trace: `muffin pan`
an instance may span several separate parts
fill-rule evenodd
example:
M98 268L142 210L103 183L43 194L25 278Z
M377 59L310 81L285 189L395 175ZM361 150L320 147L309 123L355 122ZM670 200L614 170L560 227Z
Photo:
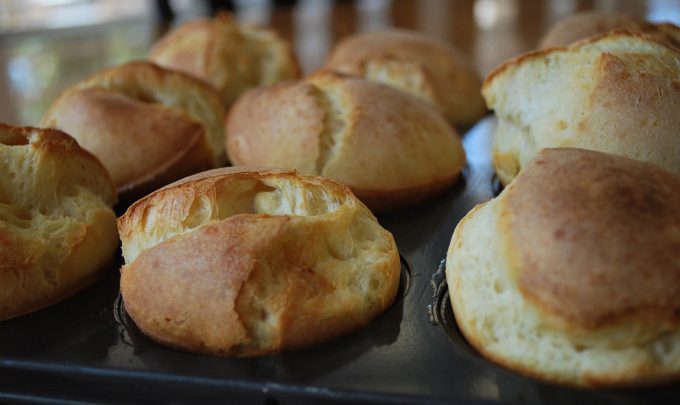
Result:
M77 401L149 403L198 402L273 404L334 402L385 403L506 403L595 404L680 403L679 385L639 390L587 390L554 385L521 376L485 360L468 345L457 329L449 303L442 262L456 224L476 204L492 198L499 190L491 165L490 142L495 120L488 116L462 136L469 161L461 182L446 193L424 204L379 216L380 223L393 233L402 256L402 274L400 292L394 305L384 314L360 330L316 347L257 358L219 358L192 354L163 347L146 338L126 315L118 293L118 270L123 259L118 258L105 278L76 296L55 306L0 324L0 402L40 402Z

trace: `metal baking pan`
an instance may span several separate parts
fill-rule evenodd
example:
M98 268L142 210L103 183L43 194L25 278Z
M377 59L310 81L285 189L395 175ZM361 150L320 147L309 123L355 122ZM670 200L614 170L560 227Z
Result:
M593 390L564 387L526 378L485 360L468 345L457 330L450 308L442 268L451 235L458 221L476 204L492 198L496 190L490 158L490 141L495 118L487 117L462 136L469 161L461 182L443 195L425 204L379 216L379 222L393 233L402 256L402 281L398 299L388 311L363 329L316 347L252 359L207 357L166 348L151 341L139 332L122 308L118 292L118 259L107 276L75 297L54 306L20 318L0 323L0 402L66 403L83 402L118 403L167 403L200 402L273 404L330 402L385 403L502 403L597 404L680 403L680 385L642 390Z

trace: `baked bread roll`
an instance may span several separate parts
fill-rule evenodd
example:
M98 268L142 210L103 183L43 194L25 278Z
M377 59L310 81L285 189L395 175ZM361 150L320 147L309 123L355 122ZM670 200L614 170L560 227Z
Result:
M497 198L474 208L457 226L448 251L446 272L452 305L459 328L470 343L489 359L523 374L564 384L598 386L618 386L659 383L680 377L680 177L651 164L613 155L577 149L544 149Z
M122 200L131 200L187 175L226 163L224 147L224 110L213 88L183 73L170 71L146 62L132 62L99 73L65 91L52 105L42 120L42 125L66 131L76 139L81 146L99 158L109 172L117 188Z
M342 73L359 76L397 88L436 105L451 122L457 125L472 125L487 112L480 94L481 80L469 61L460 51L448 44L418 32L392 29L388 30L355 34L341 41L334 49L326 62L325 67Z
M347 184L359 198L373 210L382 210L419 202L449 187L457 180L465 163L465 155L456 132L436 110L426 103L401 91L359 78L320 71L302 81L283 83L247 92L232 108L227 121L227 145L232 163L238 165L294 168L305 174L324 176Z
M60 131L17 127L0 124L0 218L0 321L37 310L69 297L94 281L112 258L118 244L115 215L112 209L116 199L115 190L110 178L99 161L81 148L73 139Z
M242 93L251 88L275 83L282 80L299 78L300 70L291 48L288 43L271 30L249 26L239 26L228 14L221 14L213 19L199 19L187 22L164 36L152 48L149 59L163 66L188 73L209 83L217 89L225 106L229 107Z
M517 174L543 147L577 147L595 150L651 162L680 175L680 140L678 136L680 95L680 50L637 33L614 32L598 38L578 43L568 47L528 53L505 63L492 72L484 83L482 92L488 106L495 111L498 121L493 140L493 162L502 183L507 185Z
M565 47L577 41L607 33L613 30L623 30L643 33L652 36L661 41L666 41L675 46L680 46L680 29L671 23L654 24L624 13L596 11L587 11L568 16L558 21L545 35L540 43L539 48Z
M355 198L347 187L320 177L305 177L288 170L225 168L206 172L178 181L136 202L118 222L126 265L121 270L121 291L127 312L143 332L161 343L192 351L216 355L253 356L314 344L348 332L367 323L388 308L394 300L399 283L400 259L392 235L381 227L368 209Z

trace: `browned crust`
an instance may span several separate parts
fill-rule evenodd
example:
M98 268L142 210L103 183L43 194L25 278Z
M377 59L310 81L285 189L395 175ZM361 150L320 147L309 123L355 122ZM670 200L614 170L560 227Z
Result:
M218 13L215 19L207 18L199 18L188 21L176 28L168 32L159 39L153 44L149 53L149 57L153 59L158 53L164 50L170 44L176 40L176 37L186 35L187 32L191 32L204 27L202 26L210 26L214 20L222 20L229 17L224 16L229 13Z
M91 163L98 167L99 172L96 176L101 176L107 179L111 186L111 193L103 196L108 204L113 205L117 200L115 188L108 173L100 161L92 154L78 145L77 141L67 134L57 129L32 127L28 126L24 127L19 127L6 124L0 122L0 131L7 131L15 136L10 142L0 141L0 143L8 145L25 145L30 143L33 147L42 149L47 153L53 153L57 154L85 159Z
M171 109L132 102L123 96L97 88L89 88L74 93L64 100L59 110L58 126L79 133L79 141L83 147L100 156L103 162L112 172L121 201L126 202L133 201L137 198L172 181L195 172L212 168L213 157L206 140L205 127L185 114ZM126 152L120 150L124 145L133 149ZM134 124L139 120L146 122Z
M215 88L221 95L224 106L229 108L244 89L235 85L246 79L243 75L245 71L252 72L259 70L263 59L259 51L254 52L245 44L251 41L250 35L255 32L266 35L269 40L266 45L271 50L275 50L278 56L283 56L281 63L274 65L281 68L287 73L279 77L286 79L288 71L294 79L300 77L301 73L300 65L290 44L273 30L253 25L239 25L230 13L220 11L213 19L203 18L189 21L164 35L152 48L149 54L149 59L158 60L163 54L170 59L158 63L167 64L170 68L186 71ZM193 48L185 55L177 51L175 45L182 38L190 36L197 31L209 32L206 41ZM191 52L200 52L199 56L202 61L201 65L192 65ZM239 59L237 69L226 75L225 70L231 70L227 66L234 63L233 59ZM258 76L256 83L248 83L255 87L262 82L262 77ZM242 63L254 64L246 70L242 70ZM229 38L225 38L225 32L233 33ZM233 45L237 38L241 45ZM224 51L232 55L225 58Z
M319 186L331 195L332 202L341 206L319 216L242 213L211 221L145 249L121 270L121 289L127 311L142 331L156 341L184 350L222 356L255 356L318 343L360 327L386 310L396 297L399 280L399 259L395 243L390 234L379 226L368 210L353 197L348 187L321 177L300 176L293 170L233 167L216 169L180 180L157 191L137 202L118 220L121 236L124 242L130 232L143 232L148 207L169 206L174 212L204 196L216 197L214 188L221 180L257 180L269 177L289 181L303 189L308 185ZM349 259L335 256L329 249L329 237L336 238L335 231L348 240L374 241L373 236L362 236L366 228L382 240L380 249L363 247L376 257L370 268L337 262ZM362 271L362 275L372 275L382 282L375 286L365 277L361 285L371 290L355 290L353 277L345 278L345 271ZM337 222L363 230L357 235L350 228L336 229ZM359 298L360 291L366 292L366 298ZM269 325L268 320L277 319Z
M680 227L680 178L652 164L598 152L567 148L542 150L504 193L500 226L509 243L507 248L518 255L511 267L520 269L517 283L525 298L534 301L538 307L558 317L574 335L630 324L644 325L645 335L656 336L680 324L680 265L676 257L680 246L680 235L675 234Z
M293 78L287 79L288 80L293 80L302 76L303 72L297 57L294 50L289 41L284 38L276 31L263 27L255 25L251 25L249 28L262 31L267 32L273 35L279 42L284 52L287 56L289 61L292 62L293 74ZM218 15L222 13L218 13Z
M78 108L69 108L68 103L73 102L84 104L88 99L96 101L93 108L101 108L104 103L109 103L112 112L107 116L116 117L115 112L134 108L134 105L122 103L125 98L138 102L145 103L157 96L152 87L159 83L164 83L176 93L187 92L185 96L199 94L205 102L217 111L224 111L219 98L211 86L185 73L168 70L147 61L134 61L123 65L113 67L97 73L65 91L53 102L43 118L45 125L64 127L82 127L82 131L94 132L96 123L87 123L87 117L83 119L77 118ZM152 108L157 108L157 118L165 114L184 121L181 128L190 132L180 135L185 141L183 145L164 161L157 164L135 178L119 179L116 185L122 202L129 202L176 179L192 173L214 167L214 153L208 140L209 123L195 119L179 108L168 107L161 104L154 104ZM118 137L108 138L98 144L96 137L89 137L84 132L81 143L96 153L103 153L96 150L107 143L115 143ZM130 89L135 94L131 95L115 86L132 87L127 82L146 81L147 87ZM112 127L120 128L126 125L124 116L120 121L111 123ZM144 125L166 125L165 119L153 124L151 120L147 120ZM109 82L115 84L112 90L100 84ZM133 138L128 144L119 146L135 147ZM120 140L132 132L123 131ZM114 156L123 152L116 150L111 150ZM79 134L73 133L77 139Z
M135 224L143 222L146 208L155 204L155 200L161 201L178 190L185 190L189 192L199 194L211 187L216 183L227 177L249 179L255 178L260 179L272 176L277 177L300 178L301 176L295 170L241 166L212 169L183 178L165 186L147 195L130 205L125 214L118 218L118 228L121 235L121 239L125 239L129 232L133 232ZM308 181L322 184L334 194L343 195L353 195L349 187L333 180L318 176L305 176Z
M0 233L0 285L6 291L12 291L11 295L2 297L0 304L0 320L14 318L49 306L68 298L94 282L101 276L104 269L109 268L103 263L109 260L100 253L108 249L103 245L109 245L112 255L117 239L114 235L106 234L105 213L96 213L92 223L79 224L65 239L66 246L47 246L45 250L65 248L66 254L60 262L49 264L51 273L59 275L56 280L48 281L45 274L44 263L40 264L40 252L33 252L30 246L22 246L9 235ZM45 155L68 162L79 161L87 172L91 181L86 182L102 199L102 212L108 208L112 226L115 216L110 207L116 202L116 192L108 173L96 157L80 147L76 141L62 131L29 127L16 127L0 123L0 144L15 146L31 146L40 157ZM113 226L109 230L116 231Z
M258 260L273 241L279 237L289 218L246 215L237 215L219 222L205 225L187 234L177 236L145 250L132 262L121 268L121 292L125 300L126 309L137 325L148 335L160 342L192 351L218 355L229 355L233 347L248 343L250 339L237 307L237 301Z
M342 311L332 310L333 317L329 317L323 305L307 305L308 298L318 302L338 288L322 275L307 268L296 268L300 263L290 257L299 246L284 246L291 241L284 241L291 217L246 214L230 217L222 221L206 225L188 234L179 236L143 251L135 261L122 268L121 287L126 309L140 329L155 341L183 350L219 356L258 356L311 345L344 334L361 327L386 310L394 300L398 286L399 262L395 247L394 261L373 270L389 272L386 295L377 312L373 311L369 316L353 307L354 302L345 302L349 307ZM253 343L252 328L260 314L250 308L255 300L262 300L267 312L279 313L281 318L269 341L261 346ZM264 284L277 292L264 296L258 294L258 285ZM262 262L276 263L275 276L263 269Z
M677 47L678 43L676 42L680 40L680 27L672 23L663 23L659 24L655 24L655 27L662 32L668 33L670 32L672 37L674 41L676 41L673 45Z
M179 77L181 81L189 82L196 86L201 88L201 92L213 95L209 97L215 100L209 100L211 104L220 105L219 98L215 93L216 90L209 84L187 73L179 71L167 69L152 62L144 60L134 60L121 65L110 67L96 73L72 87L65 90L58 96L47 111L44 116L49 116L52 109L65 94L84 88L95 87L98 83L107 79L112 76L133 76L137 70L146 69L151 71L153 76L158 80L162 76L174 76Z
M572 44L568 47L558 47L532 51L517 56L503 63L490 72L482 85L482 92L485 92L490 83L510 69L520 65L528 61L540 59L554 53L570 50L577 49L585 45L592 44L604 39L620 37L625 38L636 38L655 43L665 47L671 51L678 53L680 49L667 42L651 37L644 33L622 30L615 30L610 32L585 39Z
M560 46L567 46L580 40L614 31L624 31L639 32L676 47L680 46L680 35L679 28L670 23L653 23L629 14L613 12L590 11L574 14L566 17L556 23L543 38L540 43L539 48L546 48Z
M481 79L466 57L458 49L447 43L436 38L414 31L399 29L387 30L356 34L343 39L326 59L325 68L343 73L366 77L366 66L371 63L400 62L414 66L423 78L422 88L415 94L435 104L453 125L471 125L484 115L487 111L479 91ZM398 83L380 82L398 88Z
M366 205L375 210L387 210L419 202L437 194L456 181L465 163L464 152L456 132L431 105L393 88L363 79L327 70L319 70L303 81L282 83L250 91L239 100L229 114L226 139L231 161L238 165L266 165L278 167L294 167L305 173L319 173L347 184Z
M180 151L168 161L164 164L157 166L155 170L142 177L118 187L118 191L121 201L125 203L132 202L169 183L178 178L197 172L208 170L213 168L211 161L211 155L205 143L204 137L202 131L190 139L187 146L184 150Z
M160 81L164 77L169 78L173 77L184 83L200 89L201 96L205 98L207 102L216 108L222 109L221 103L215 89L209 84L187 73L179 71L167 69L149 61L141 60L134 60L121 65L114 66L100 71L71 87L61 92L57 98L53 101L43 117L48 117L53 116L55 108L59 105L63 98L67 97L72 93L80 90L99 86L99 83L111 80L112 77L124 77L128 76L133 77L137 72L146 71L150 72L149 78L153 80Z
M306 173L314 173L316 168L309 158L315 152L319 142L318 137L323 130L326 111L318 98L320 91L312 85L298 81L284 81L269 86L252 89L240 97L230 110L225 125L225 144L229 159L233 165L268 166L277 167L294 167ZM287 131L278 131L281 120L287 125ZM267 116L282 117L279 121L266 120ZM257 131L257 136L253 137L255 131Z
M582 39L601 34L616 29L623 29L637 31L650 24L642 19L637 18L630 14L614 12L607 12L596 10L577 13L568 16L555 23L543 37L539 44L539 48L547 48L559 46L567 46L572 43Z
M546 373L534 367L530 363L509 359L502 353L488 349L474 323L468 321L474 319L474 313L468 313L466 302L458 298L458 290L465 289L466 285L453 282L449 285L453 309L460 331L468 342L487 359L509 369L526 376L549 382L563 384L576 387L619 387L630 388L664 384L680 378L680 370L670 370L643 362L623 368L595 374L586 373L574 378L558 372ZM668 178L675 176L649 164L595 152L573 149L564 148L560 149L546 149L538 157L546 160L551 154L556 155L583 154L601 158L617 160L624 166L629 164L655 171ZM481 203L463 218L456 228L451 245L454 250L461 236L461 231L476 212L485 205ZM528 171L541 169L540 162L527 167L518 180L525 176ZM563 179L557 176L548 176L546 180L555 184L563 185ZM507 192L513 192L517 185L513 182L500 198L499 203L507 198ZM497 221L503 221L510 214L506 211L499 211L495 216ZM516 252L512 248L504 250L509 259L515 256L521 256L521 252ZM582 274L571 272L569 278L584 283ZM560 173L564 176L568 176L574 168L570 163ZM536 204L551 204L552 199L548 196L540 199ZM582 184L594 186L585 175ZM623 171L619 175L626 180L630 174ZM583 266L576 266L575 271L584 272ZM680 189L671 185L664 185L668 189ZM500 227L496 231L502 235L504 231ZM635 245L635 249L644 249L644 246ZM586 305L596 305L596 303L588 301ZM554 291L553 287L541 291ZM663 183L655 180L650 181L656 184ZM525 250L527 245L517 245ZM581 327L570 324L568 328ZM642 176L646 174L644 170L638 174ZM591 176L602 178L598 173ZM534 211L530 210L531 215L538 215ZM592 164L587 166L591 168L598 166ZM511 270L517 264L508 266ZM668 271L663 267L660 271ZM593 244L585 241L588 246ZM676 175L674 181L679 181ZM564 192L569 193L568 187ZM640 288L637 284L634 288Z

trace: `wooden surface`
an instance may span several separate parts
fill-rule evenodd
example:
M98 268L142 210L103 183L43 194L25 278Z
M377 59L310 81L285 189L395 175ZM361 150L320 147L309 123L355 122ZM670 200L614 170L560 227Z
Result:
M547 29L558 19L574 12L595 9L626 12L658 21L668 20L680 25L680 0L382 0L345 1L315 0L299 0L292 6L274 8L261 0L259 5L237 9L238 20L273 26L281 35L291 41L305 72L310 72L322 64L334 42L351 33L393 26L419 30L453 44L469 56L482 76L506 59L534 48ZM20 6L0 8L0 103L0 121L16 124L36 125L51 101L61 90L100 69L130 60L143 58L151 44L166 28L156 17L155 2L132 3L115 0L100 0L87 11L68 13L64 6L40 9L20 10ZM205 13L199 1L176 11L175 24Z

